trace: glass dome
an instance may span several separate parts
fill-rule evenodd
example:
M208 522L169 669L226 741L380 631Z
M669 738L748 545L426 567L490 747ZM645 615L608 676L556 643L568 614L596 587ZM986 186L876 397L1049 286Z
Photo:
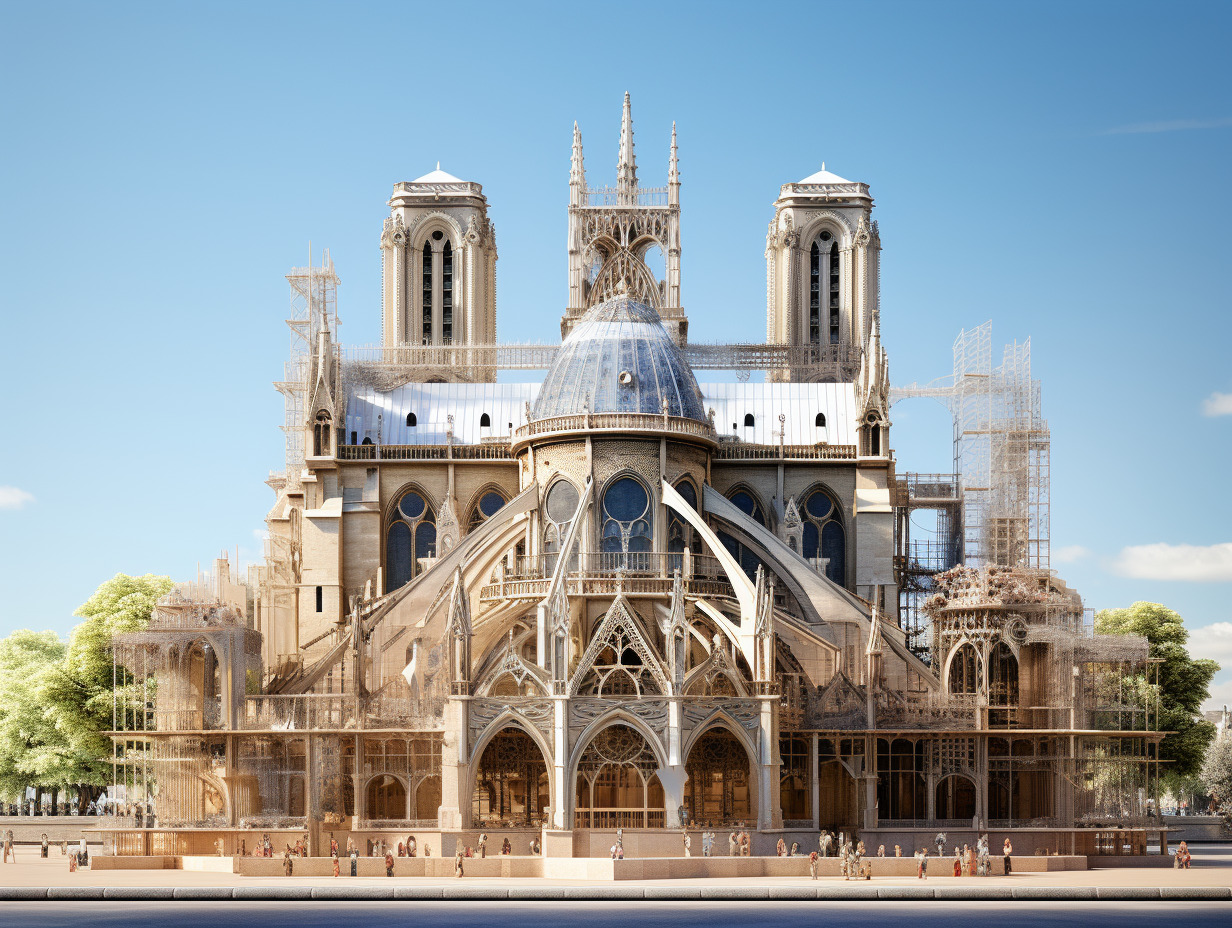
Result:
M623 296L594 306L577 323L563 343L537 397L533 413L535 419L584 413L637 413L662 414L665 398L669 415L708 422L698 384L680 349L671 339L654 308Z

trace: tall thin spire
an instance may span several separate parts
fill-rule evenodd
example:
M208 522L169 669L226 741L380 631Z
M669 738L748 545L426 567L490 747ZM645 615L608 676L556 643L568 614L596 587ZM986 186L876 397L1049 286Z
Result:
M570 197L572 205L580 205L586 184L582 142L580 130L576 120L574 124L570 179Z
M617 185L620 189L631 193L637 186L636 162L635 158L631 112L630 94L626 91L624 98L617 178Z
M679 205L679 188L680 184L679 175L676 124L673 120L669 162L668 183L669 205Z

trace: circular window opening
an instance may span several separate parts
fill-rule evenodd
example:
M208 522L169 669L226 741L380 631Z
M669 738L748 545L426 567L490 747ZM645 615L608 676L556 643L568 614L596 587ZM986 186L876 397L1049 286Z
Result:
M439 230L432 232L432 239L435 241L441 241L443 238L443 232Z
M820 239L823 241L830 241L833 235L828 231L823 231L820 235Z

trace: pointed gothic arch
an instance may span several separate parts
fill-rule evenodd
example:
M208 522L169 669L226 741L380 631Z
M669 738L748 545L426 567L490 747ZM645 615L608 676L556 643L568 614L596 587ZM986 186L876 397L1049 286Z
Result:
M573 827L614 828L662 827L665 821L665 798L658 772L664 765L661 744L627 713L612 713L588 727L586 736L578 739L579 748L570 767L573 777Z
M663 662L643 628L640 619L623 596L618 596L597 626L570 682L569 695L633 696L638 697L649 694L672 695L672 685Z
M757 823L757 803L756 750L744 735L741 726L719 709L692 733L683 750L686 772L684 803L692 821L703 824L731 825L738 822Z
M470 813L470 827L502 827L535 826L544 823L553 790L551 752L534 726L527 724L510 710L493 721L477 741L472 755L473 785Z

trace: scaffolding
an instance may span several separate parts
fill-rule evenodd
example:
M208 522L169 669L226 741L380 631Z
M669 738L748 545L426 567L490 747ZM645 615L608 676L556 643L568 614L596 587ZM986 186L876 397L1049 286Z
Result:
M953 417L953 457L962 488L963 516L963 562L973 566L990 565L1013 568L1049 570L1050 440L1048 425L1042 414L1041 382L1031 377L1031 339L1006 345L1000 366L993 367L991 321L972 329L961 331L953 346L953 374L924 385L913 384L892 390L892 402L911 397L933 397L948 407Z
M324 252L319 266L313 265L310 250L308 266L292 268L286 277L290 287L290 314L286 321L291 333L289 358L284 367L284 378L273 385L285 398L285 414L282 428L285 438L285 471L283 475L271 474L271 481L283 480L282 486L298 488L305 461L304 439L312 353L321 333L327 331L336 338L339 322L337 311L337 291L339 280L328 251Z

